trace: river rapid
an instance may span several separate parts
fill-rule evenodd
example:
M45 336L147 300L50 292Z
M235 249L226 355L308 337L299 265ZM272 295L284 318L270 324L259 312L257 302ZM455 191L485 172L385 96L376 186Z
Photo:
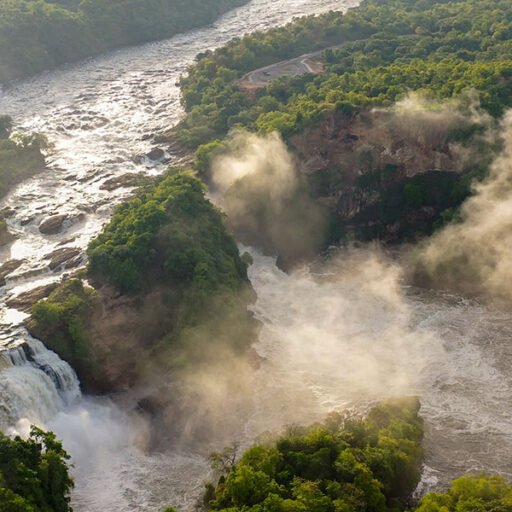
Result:
M229 13L213 25L158 42L121 50L18 83L0 93L0 113L9 113L23 130L45 133L54 145L46 171L15 188L0 204L14 212L7 222L18 239L0 254L0 264L10 260L23 260L1 290L3 307L0 312L0 428L23 433L33 421L55 431L72 455L77 486L73 495L73 507L77 512L157 511L169 504L186 511L194 508L209 470L204 450L182 447L167 453L146 453L139 448L144 444L145 428L130 416L118 400L82 396L73 370L35 340L30 340L20 324L24 315L5 306L5 299L60 278L65 270L50 271L47 256L60 246L83 250L111 215L112 207L129 194L129 189L104 190L104 181L128 172L158 174L176 156L167 152L159 162L145 156L155 146L150 136L174 125L183 114L176 82L198 52L214 48L243 33L282 25L294 16L350 7L357 2L324 0L256 0ZM253 310L263 326L256 348L262 360L251 396L247 397L250 412L236 441L246 444L263 431L282 428L285 424L318 420L331 410L361 411L377 400L398 394L419 395L426 424L426 462L419 491L441 486L464 471L486 469L512 477L512 347L512 319L509 315L454 295L413 289L403 284L399 265L372 251L333 251L330 260L286 275L276 267L274 259L256 253L249 275L259 298ZM63 231L56 235L42 235L37 226L52 214L67 214ZM26 340L29 348L16 348Z

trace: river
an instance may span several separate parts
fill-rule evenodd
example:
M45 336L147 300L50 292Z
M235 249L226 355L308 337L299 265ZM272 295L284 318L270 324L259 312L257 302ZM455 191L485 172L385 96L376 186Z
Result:
M250 277L259 298L253 310L264 326L256 348L263 360L251 400L251 413L238 439L246 444L263 430L282 427L285 423L313 421L333 409L360 409L373 401L397 394L416 394L422 399L422 413L427 421L426 460L422 489L445 485L449 479L467 470L486 469L512 476L511 317L455 295L416 290L403 284L398 265L374 254L334 254L328 266L301 270L289 276L278 270L273 259L255 253ZM174 125L183 114L176 82L198 52L214 48L243 33L283 24L295 16L348 7L357 2L322 0L256 0L229 13L213 25L158 42L117 51L15 84L0 94L0 112L10 114L23 130L44 132L54 145L45 172L19 185L0 204L15 211L8 221L18 240L0 253L0 264L11 259L23 260L1 291L3 299L60 278L66 270L49 271L47 255L59 247L84 248L110 216L113 206L129 194L129 189L104 190L101 186L108 178L129 172L156 174L165 166L144 156L154 147L150 136ZM139 449L145 431L112 400L81 396L73 370L34 340L28 340L32 350L15 349L28 338L20 324L25 315L4 306L0 312L0 342L5 358L0 360L0 426L23 431L33 421L55 430L73 456L77 484L72 500L76 512L157 511L170 504L181 510L193 509L209 470L204 453L186 448L167 453L147 454ZM42 220L53 214L67 214L62 233L43 236L37 228ZM172 162L172 153L164 156Z

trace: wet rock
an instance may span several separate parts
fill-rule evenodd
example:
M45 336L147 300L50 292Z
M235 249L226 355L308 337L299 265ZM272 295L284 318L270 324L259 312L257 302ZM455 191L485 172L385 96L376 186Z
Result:
M4 286L6 283L6 277L23 264L25 260L10 260L2 265L0 268L0 286Z
M32 222L34 220L34 216L30 216L32 217L27 217L23 219L20 220L20 222L21 226L25 226Z
M0 216L0 247L7 245L13 242L16 238L8 229L7 225Z
M66 269L73 268L77 266L81 263L81 250L77 248L64 247L56 250L46 256L45 259L50 259L49 267L52 271L62 266Z
M8 307L25 312L30 312L33 304L47 297L55 290L58 285L57 283L50 284L41 286L20 294L7 300L6 303Z
M147 158L154 161L159 160L163 157L165 153L164 152L161 148L155 148L146 154Z
M111 191L123 187L131 187L136 185L139 180L139 175L135 173L127 173L122 175L113 177L106 180L100 187L103 190Z
M39 231L44 234L55 234L60 232L62 228L64 222L67 218L67 215L63 214L58 215L54 215L42 221L39 227Z
M86 175L79 178L77 180L78 183L84 183L93 179L98 176L101 172L101 170L99 169L92 169L91 171L86 174Z
M1 210L0 211L0 218L9 218L13 216L15 214L16 210L13 208L9 207L6 207Z
M71 237L73 238L69 238L58 243L57 246L62 246L67 245L75 241L77 237Z

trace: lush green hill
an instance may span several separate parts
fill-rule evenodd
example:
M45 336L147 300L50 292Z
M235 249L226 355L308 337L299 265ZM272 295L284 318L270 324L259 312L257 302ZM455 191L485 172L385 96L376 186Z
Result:
M183 102L189 115L182 124L179 136L184 143L194 146L224 136L231 127L239 125L264 132L277 130L287 136L301 131L333 111L350 111L355 108L388 105L400 99L409 91L421 91L433 98L450 98L470 89L478 90L484 108L497 117L512 103L512 59L512 6L505 0L473 0L459 1L421 0L414 2L403 0L364 0L361 5L345 14L335 13L299 19L282 28L251 34L213 52L207 52L182 80ZM305 75L299 78L283 78L254 95L245 94L236 80L249 71L268 64L327 47L334 47L323 54L325 72L319 75Z
M79 0L1 0L0 5L0 83L52 68L62 64L92 56L109 49L168 37L187 30L210 23L231 8L244 4L247 0Z
M187 149L196 150L196 165L199 170L207 172L212 157L226 150L223 141L231 129L240 128L261 134L277 131L285 139L309 182L311 195L330 208L332 218L327 243L338 241L342 236L400 242L428 235L455 216L458 207L471 191L470 182L485 175L497 148L481 135L512 105L512 4L504 0L364 0L360 6L348 11L298 19L286 26L234 40L224 47L201 55L198 61L181 80L183 103L188 114L173 134ZM249 84L240 79L250 70L319 49L324 49L315 58L324 69L316 74L277 78L266 86Z
M136 196L117 207L111 221L89 247L89 266L85 276L96 289L90 288L79 279L67 280L44 301L35 304L29 327L32 333L72 365L85 388L97 392L108 392L133 386L163 371L162 383L168 375L204 362L210 364L229 353L243 354L254 340L257 324L246 309L254 297L247 276L247 265L241 258L233 238L226 232L220 212L204 197L204 186L192 174L170 171L167 176L141 189Z

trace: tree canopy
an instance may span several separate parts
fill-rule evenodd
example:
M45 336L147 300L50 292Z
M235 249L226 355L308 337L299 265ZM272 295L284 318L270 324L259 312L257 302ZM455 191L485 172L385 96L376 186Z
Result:
M257 32L235 40L222 48L199 55L197 62L181 80L183 103L188 114L178 129L178 137L185 144L193 148L224 137L230 128L238 126L261 132L278 131L288 137L324 119L332 111L351 112L358 109L392 104L413 90L437 99L455 97L469 90L475 90L482 105L492 116L499 116L512 102L512 59L512 8L507 0L477 0L455 1L433 0L364 0L359 7L349 10L346 14L336 13L300 18L285 26L265 32ZM281 77L267 87L252 93L245 91L238 80L249 71L276 62L325 48L321 59L325 72L316 75L308 74L295 78Z
M0 83L94 55L111 48L169 37L177 33L212 22L221 14L229 9L243 4L246 0L118 0L111 1L95 0L1 0L0 9Z
M71 512L69 494L74 485L68 469L69 456L53 433L44 431L36 427L32 427L30 437L26 440L19 437L11 439L0 433L0 512Z
M357 511L380 512L404 508L406 499L416 487L420 477L419 466L422 456L423 422L418 416L419 404L416 399L395 399L373 408L366 418L361 420L347 419L334 413L323 423L304 428L295 426L271 445L255 445L245 452L237 463L227 469L216 487L209 487L206 497L208 509L226 512L348 512Z

